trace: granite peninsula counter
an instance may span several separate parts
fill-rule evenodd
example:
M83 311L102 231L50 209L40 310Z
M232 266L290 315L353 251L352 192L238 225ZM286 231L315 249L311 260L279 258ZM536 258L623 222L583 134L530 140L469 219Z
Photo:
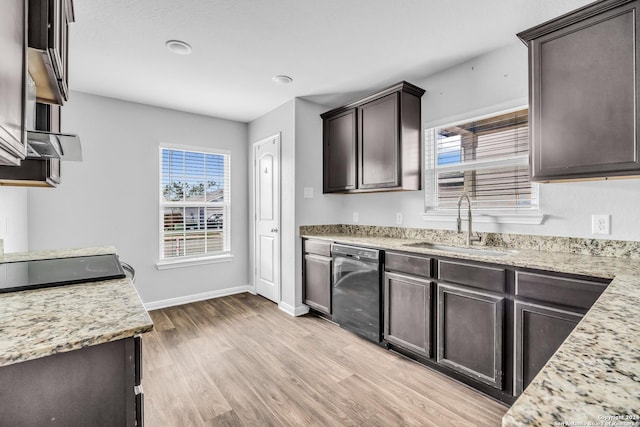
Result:
M380 232L381 227L370 227L358 230L356 226L301 226L301 237L327 240L376 248L442 256L571 274L584 275L613 280L562 345L503 417L502 427L521 426L612 425L640 426L640 297L640 246L637 242L603 241L587 239L547 238L507 235L503 238L490 235L483 236L485 242L499 242L494 250L508 252L502 256L487 256L475 254L466 254L409 246L421 240L462 246L462 238L451 233L431 230L413 233L401 232ZM588 251L596 252L600 256L584 255Z
M132 282L127 278L56 287L23 291L0 294L0 367L131 337L152 330L153 324ZM0 263L116 253L115 247L98 247L80 249L54 250L20 253L6 253L0 256Z

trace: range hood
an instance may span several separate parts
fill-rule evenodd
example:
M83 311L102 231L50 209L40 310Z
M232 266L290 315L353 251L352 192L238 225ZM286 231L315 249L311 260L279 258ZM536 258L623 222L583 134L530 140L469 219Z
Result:
M27 158L34 159L47 159L54 158L66 161L82 161L82 150L79 136L72 134L55 133L44 131L31 130L27 132L28 145L27 150Z

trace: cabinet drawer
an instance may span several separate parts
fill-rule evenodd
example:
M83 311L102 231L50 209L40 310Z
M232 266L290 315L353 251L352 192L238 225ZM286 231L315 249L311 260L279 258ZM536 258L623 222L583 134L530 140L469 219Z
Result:
M385 252L385 269L426 277L431 277L431 258L410 255L390 252Z
M445 261L439 261L438 278L441 280L453 283L461 284L501 293L505 291L505 280L506 274L504 269L481 266L457 262Z
M328 257L331 256L331 242L327 241L313 240L304 240L304 252Z
M541 301L576 307L586 309L590 308L607 286L607 284L594 281L580 280L542 274L517 271L516 274L516 283L515 296L520 297L529 298Z

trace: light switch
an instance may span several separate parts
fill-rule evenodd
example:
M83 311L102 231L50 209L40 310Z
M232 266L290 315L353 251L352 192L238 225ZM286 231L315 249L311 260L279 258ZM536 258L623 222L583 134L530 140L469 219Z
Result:
M358 223L359 219L359 216L358 212L353 212L353 223Z
M314 191L313 187L304 187L303 192L303 198L308 199L312 199L314 196Z

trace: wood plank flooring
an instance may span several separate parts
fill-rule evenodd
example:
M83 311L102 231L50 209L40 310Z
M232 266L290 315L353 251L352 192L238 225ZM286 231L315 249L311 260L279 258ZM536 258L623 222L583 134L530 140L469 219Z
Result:
M282 312L271 301L249 294L241 294L150 312L155 330L143 336L143 383L145 394L145 421L147 426L460 426L499 426L507 407L467 387L400 356L359 338L331 323L310 315L294 318Z

